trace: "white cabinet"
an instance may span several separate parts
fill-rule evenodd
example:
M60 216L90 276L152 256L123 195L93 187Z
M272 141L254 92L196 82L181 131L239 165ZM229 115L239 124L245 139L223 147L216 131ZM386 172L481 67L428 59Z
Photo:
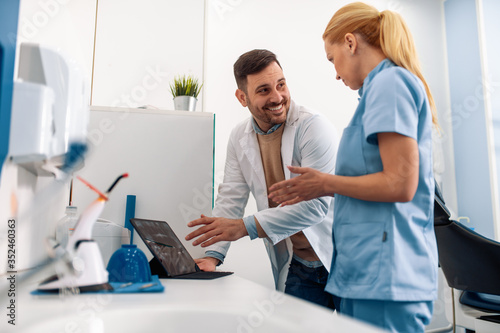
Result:
M189 243L183 240L185 235L190 231L186 223L202 214L211 215L213 191L213 161L214 115L210 113L179 111L144 110L102 107L92 107L89 130L90 149L85 160L85 167L76 173L102 191L106 191L119 174L129 172L129 177L121 180L112 191L101 217L123 226L125 221L126 195L136 195L135 217L167 221L193 256L198 257L203 255L204 251L199 247L195 248ZM98 196L78 180L74 178L73 193L73 202L80 212ZM141 242L138 236L134 234L134 242ZM151 258L149 251L143 247L144 252Z

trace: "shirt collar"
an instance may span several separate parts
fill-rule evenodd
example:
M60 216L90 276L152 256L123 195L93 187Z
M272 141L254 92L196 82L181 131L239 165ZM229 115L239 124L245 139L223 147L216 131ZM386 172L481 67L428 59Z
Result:
M391 67L396 66L392 61L387 58L386 58L379 63L367 76L364 80L362 86L358 91L359 96L362 97L363 91L364 91L364 87L368 85L378 73L387 68Z
M252 116L252 124L254 131L258 134L263 135L267 135L272 133L278 129L284 123L277 124L272 127L266 132L265 132L260 129L255 121L255 120Z

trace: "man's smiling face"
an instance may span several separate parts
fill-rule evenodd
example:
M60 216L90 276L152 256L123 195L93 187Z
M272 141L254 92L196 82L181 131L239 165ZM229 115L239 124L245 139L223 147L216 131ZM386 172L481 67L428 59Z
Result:
M260 129L266 132L275 125L285 122L290 105L290 95L282 69L276 62L272 62L265 69L258 73L247 76L246 92L240 89L236 90L236 96L242 105L248 108Z

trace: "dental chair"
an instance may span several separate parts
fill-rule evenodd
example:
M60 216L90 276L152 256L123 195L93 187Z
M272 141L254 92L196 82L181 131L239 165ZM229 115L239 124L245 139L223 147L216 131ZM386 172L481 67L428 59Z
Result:
M451 319L455 328L463 327L468 332L485 333L500 332L500 243L482 236L460 223L450 219L450 213L446 207L440 189L436 187L435 212L435 230L438 247L439 263L452 293L453 314Z

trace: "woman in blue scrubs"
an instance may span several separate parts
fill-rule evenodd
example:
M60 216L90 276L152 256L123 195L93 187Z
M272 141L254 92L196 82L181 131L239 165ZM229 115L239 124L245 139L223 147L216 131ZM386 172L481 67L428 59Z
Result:
M335 175L325 174L310 168L290 167L290 171L301 176L273 185L270 198L284 206L327 195L335 197L333 236L335 250L326 291L342 298L340 312L393 332L423 332L432 317L433 303L437 296L437 250L433 224L434 184L432 166L432 125L438 125L433 98L420 71L412 36L400 15L389 10L381 11L362 3L352 3L338 10L329 23L323 35L327 57L335 66L337 78L350 88L359 92L359 104L351 121L343 133L337 156Z

